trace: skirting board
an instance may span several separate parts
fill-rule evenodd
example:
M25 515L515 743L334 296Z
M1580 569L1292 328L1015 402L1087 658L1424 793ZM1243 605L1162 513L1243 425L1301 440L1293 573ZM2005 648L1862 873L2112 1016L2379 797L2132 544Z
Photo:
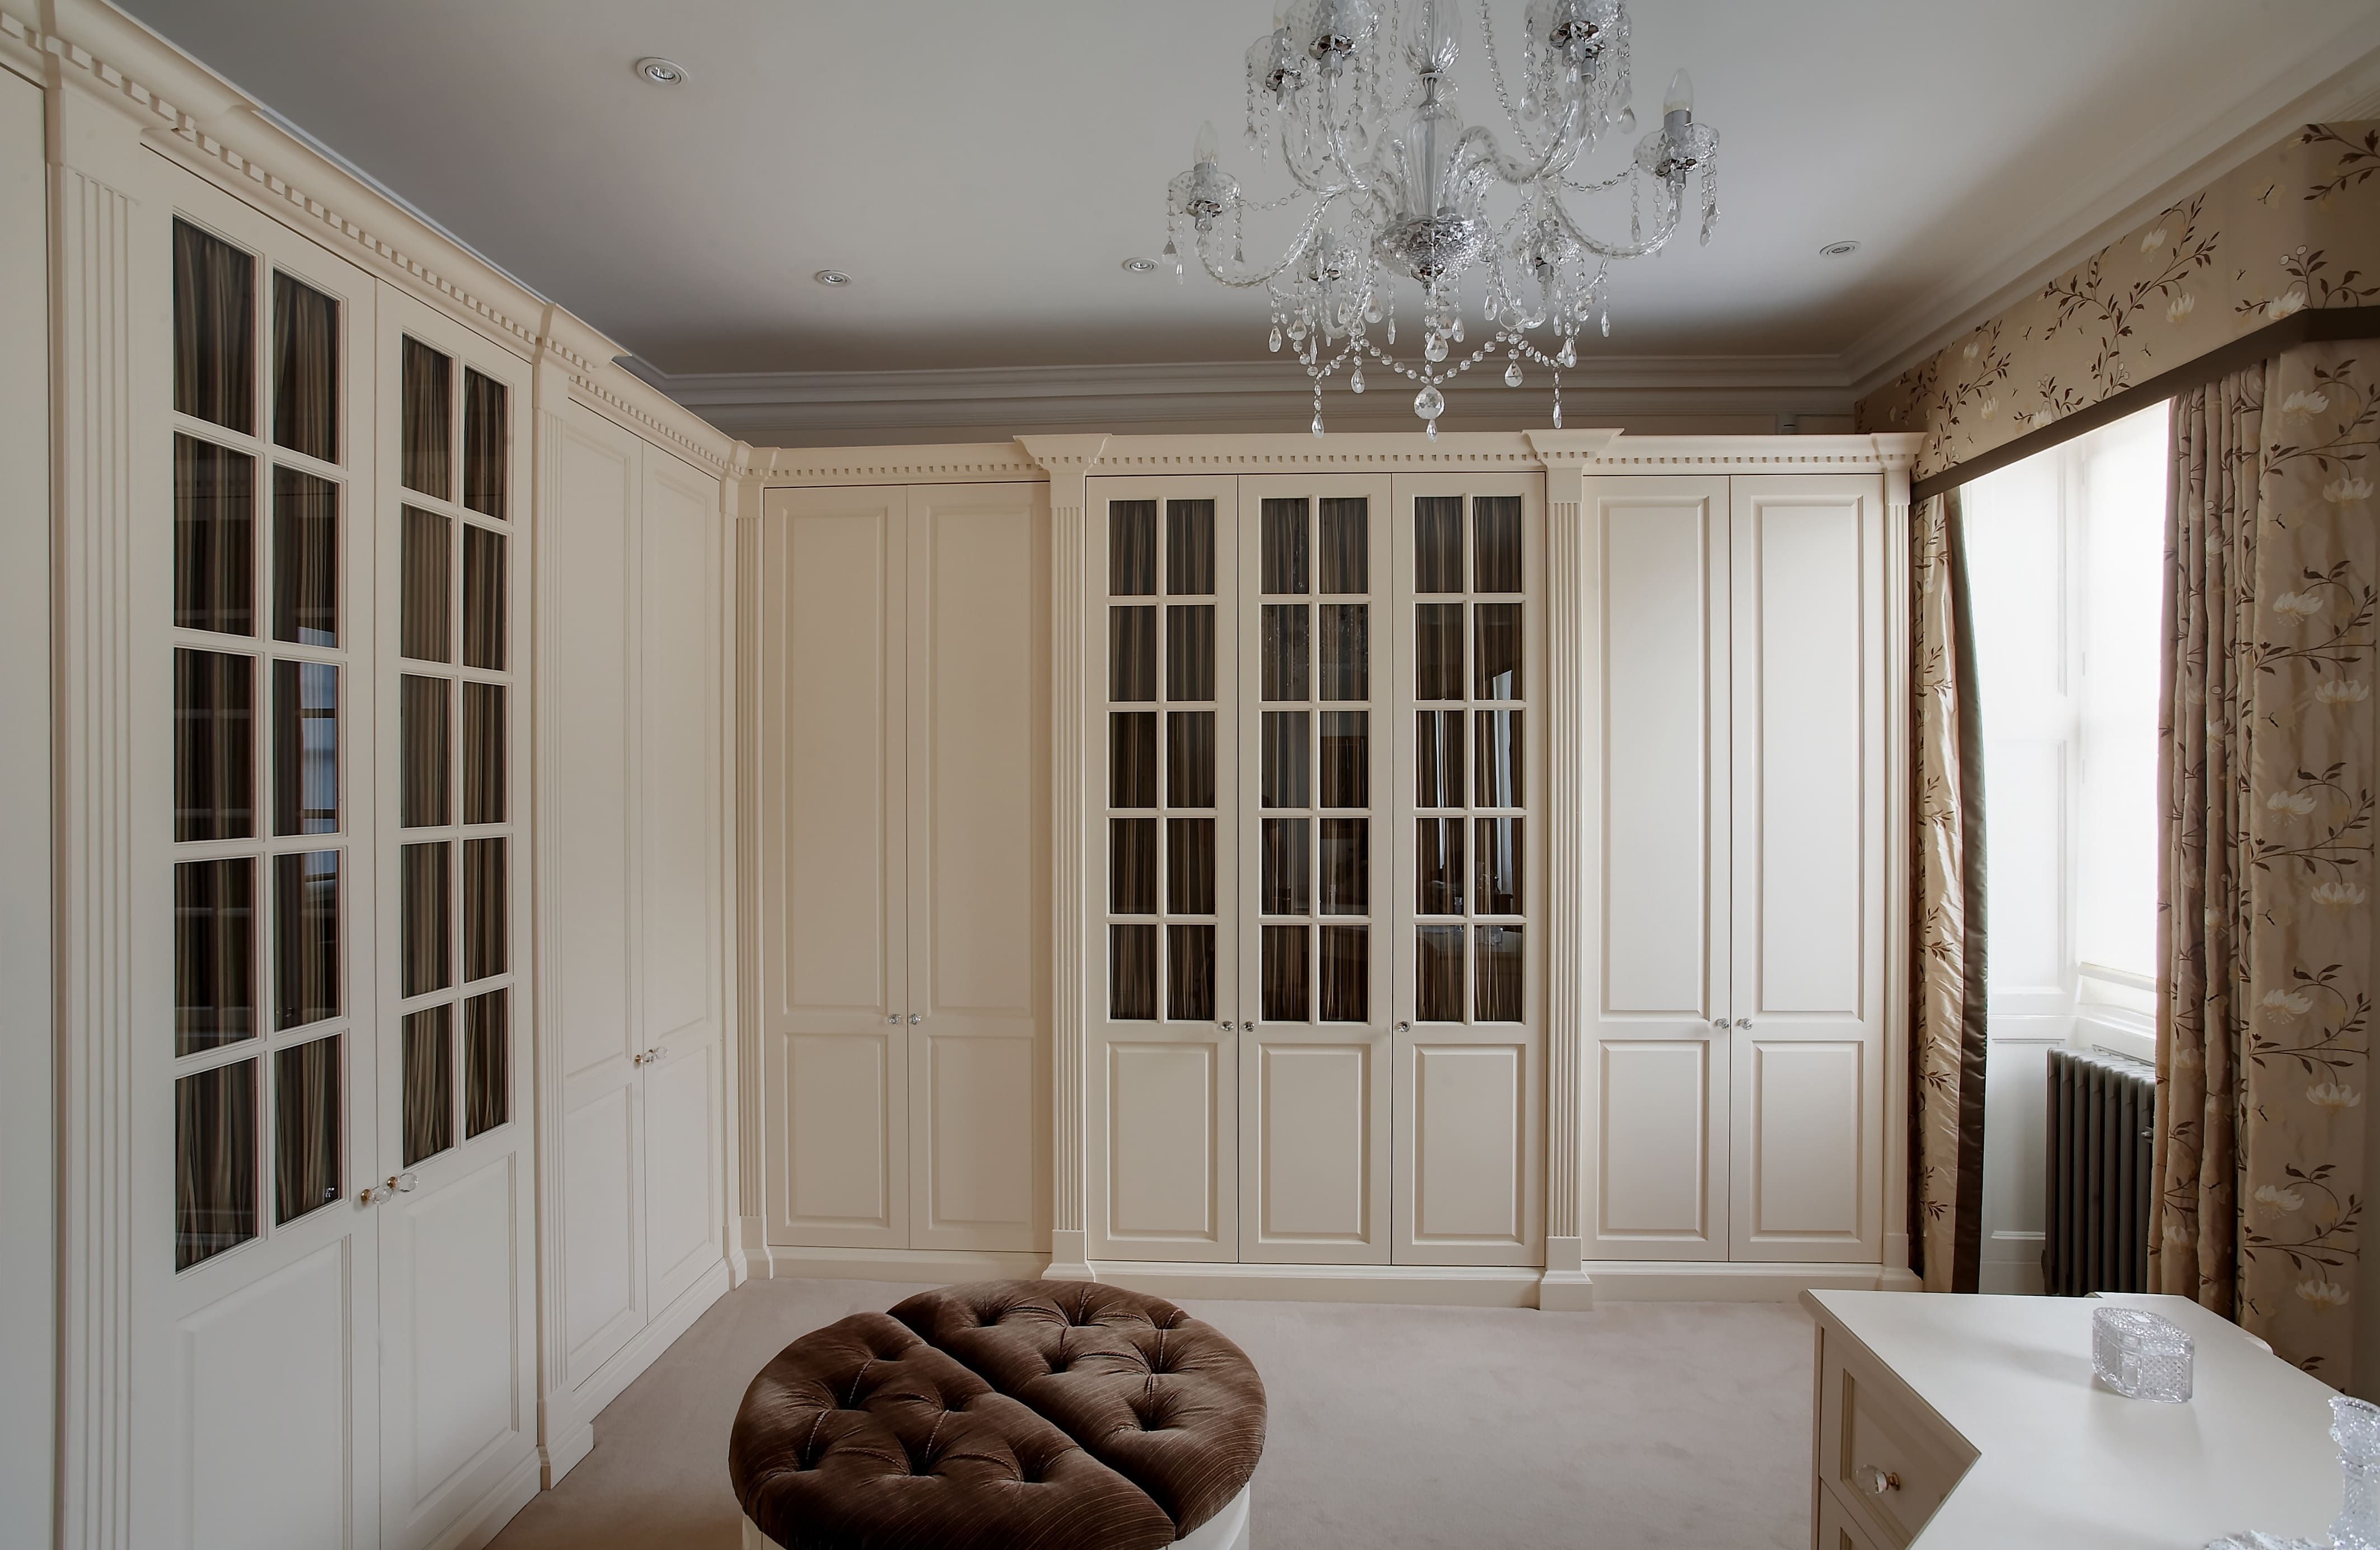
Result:
M1790 1263L1768 1264L1639 1261L1588 1261L1583 1268L1594 1286L1596 1302L1784 1302L1795 1300L1803 1290L1915 1290L1915 1282L1903 1271L1896 1275L1882 1265Z
M540 1492L540 1459L534 1453L492 1487L480 1502L432 1544L432 1550L479 1550L492 1541L528 1502Z
M549 1489L592 1450L592 1420L729 1290L730 1268L724 1256L601 1365L576 1391L549 1397L542 1410L543 1439L543 1484Z
M939 1285L974 1280L1041 1279L1050 1260L1045 1252L825 1248L771 1245L765 1257L747 1255L752 1276L782 1278L862 1279Z

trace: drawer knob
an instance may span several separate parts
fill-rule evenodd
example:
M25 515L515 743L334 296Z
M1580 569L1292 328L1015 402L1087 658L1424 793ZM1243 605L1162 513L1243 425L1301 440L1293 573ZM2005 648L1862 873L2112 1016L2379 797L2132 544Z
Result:
M1872 1496L1881 1497L1888 1492L1898 1490L1901 1484L1897 1472L1888 1472L1873 1466L1864 1466L1854 1471L1854 1476L1861 1488Z

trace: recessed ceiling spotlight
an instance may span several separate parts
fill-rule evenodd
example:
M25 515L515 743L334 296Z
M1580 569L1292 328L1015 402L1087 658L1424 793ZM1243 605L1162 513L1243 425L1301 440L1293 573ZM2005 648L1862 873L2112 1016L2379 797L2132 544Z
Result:
M634 67L637 74L650 83L664 86L673 86L684 82L687 76L684 67L673 61L656 56L648 56L636 61Z
M1122 268L1134 274L1147 274L1154 272L1159 268L1155 260L1143 257L1130 257L1122 261Z
M852 284L852 278L847 272L832 269L823 269L815 272L813 278L819 284L831 287L840 287Z
M1848 256L1859 250L1861 245L1860 241L1848 239L1828 243L1818 249L1821 256L1831 258L1840 258Z

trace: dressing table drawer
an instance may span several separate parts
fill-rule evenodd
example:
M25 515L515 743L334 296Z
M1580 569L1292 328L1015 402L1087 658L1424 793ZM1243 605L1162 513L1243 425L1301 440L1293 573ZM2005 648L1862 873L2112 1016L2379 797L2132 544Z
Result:
M1817 1464L1822 1524L1830 1496L1857 1546L1863 1534L1882 1550L1900 1550L1915 1536L1964 1471L1972 1456L1962 1441L1900 1382L1848 1338L1821 1326L1818 1332ZM1821 1531L1820 1544L1836 1550Z

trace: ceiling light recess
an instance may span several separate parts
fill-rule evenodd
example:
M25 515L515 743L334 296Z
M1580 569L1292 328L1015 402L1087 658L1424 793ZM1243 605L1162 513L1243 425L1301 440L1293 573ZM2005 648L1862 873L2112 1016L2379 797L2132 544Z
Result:
M1846 257L1859 250L1861 243L1854 239L1844 239L1827 244L1818 250L1821 256L1831 258Z
M1155 272L1159 267L1155 260L1143 257L1132 257L1122 260L1122 268L1134 274L1143 275Z
M671 60L656 56L646 56L636 61L634 67L637 74L650 83L664 86L674 86L684 82L687 74L683 67Z
M830 268L818 271L812 277L817 283L831 287L840 287L849 285L852 282L852 276L847 272Z

